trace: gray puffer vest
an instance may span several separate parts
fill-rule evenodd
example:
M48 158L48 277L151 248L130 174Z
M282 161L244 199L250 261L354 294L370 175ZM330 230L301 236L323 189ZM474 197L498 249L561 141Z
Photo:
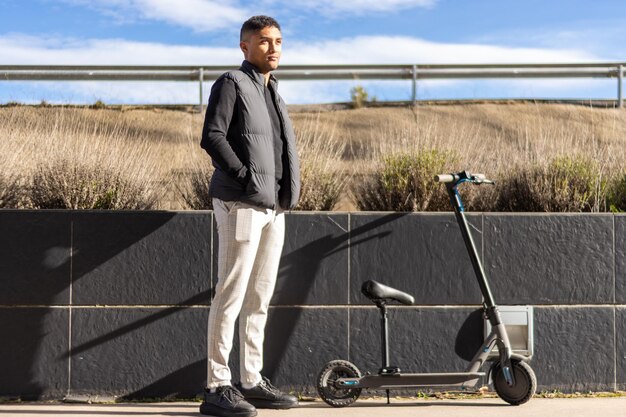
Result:
M264 76L245 60L240 69L230 71L222 75L234 81L237 89L237 106L240 138L228 138L229 142L234 140L241 144L242 154L238 155L248 170L248 181L238 200L253 205L268 208L274 208L276 204L276 191L274 138L270 116L268 112L265 97ZM286 164L283 169L283 185L279 193L279 205L285 209L293 209L297 204L300 193L300 171L294 131L284 101L276 92L277 108L285 139ZM215 192L218 188L227 189L241 188L243 184L217 168L212 179L211 187ZM270 79L273 89L277 92L277 80L271 75ZM211 194L218 196L219 191Z

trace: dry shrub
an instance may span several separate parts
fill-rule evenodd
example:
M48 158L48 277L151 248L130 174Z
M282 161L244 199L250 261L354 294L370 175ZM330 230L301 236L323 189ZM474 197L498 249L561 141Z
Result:
M548 212L590 212L602 210L606 196L607 183L601 175L597 162L584 156L564 156L555 158L549 163L518 169L503 178L498 188L499 194L493 211Z
M24 188L19 177L15 175L2 173L4 174L0 174L0 208L19 208L23 206L25 196L24 193Z
M472 167L481 166L484 159L482 147L478 139L482 134L482 127L477 124L465 124L454 127L455 122L451 121L445 130L434 120L422 117L418 119L390 120L376 129L378 139L374 144L366 139L357 148L359 152L356 163L361 180L352 186L352 199L359 210L386 211L451 211L450 203L444 187L433 179L435 175L467 169L473 171Z
M349 177L341 163L343 154L345 150L345 144L335 139L333 127L320 124L319 117L309 119L296 130L301 172L301 194L297 209L302 210L312 210L316 211L331 210L338 202Z
M185 162L186 169L182 170L178 173L175 181L179 196L182 198L185 208L196 210L213 210L212 199L209 195L209 188L210 182L214 169L211 164L211 160L207 153L200 146L200 139L194 138L190 131L187 138L186 149L184 152L186 163Z
M162 178L167 169L156 155L160 144L158 140L136 131L131 131L126 125L85 123L81 110L46 108L38 110L37 117L10 116L2 131L10 143L19 143L21 148L19 162L14 164L27 180L25 206L35 208L96 209L146 209L157 208L164 189Z
M37 167L33 175L29 197L31 207L41 209L125 209L138 210L155 208L157 204L157 195L150 190L144 185L112 168L104 168L83 164L78 161L69 159L57 159L48 163L43 163Z
M23 147L12 138L7 136L0 141L0 208L21 208L24 204L25 193L24 180L18 167L18 156Z
M16 135L17 131L15 126L18 122L16 115L20 111L12 107L3 110L3 117L0 118L0 208L20 208L24 206L26 197L25 186L26 181L25 176L20 167L22 159L27 148L23 140Z
M459 187L459 191L466 209L470 211L480 211L484 212L495 211L496 202L500 195L500 182L495 178L498 178L490 174L489 179L493 181L495 180L495 184L465 184L461 187Z
M617 110L555 105L500 105L488 104L472 106L417 106L412 114L406 109L365 109L352 111L352 116L343 122L343 126L349 126L352 148L356 151L351 157L358 165L358 176L380 175L384 169L379 162L387 155L402 153L412 154L418 149L433 149L458 154L458 160L448 171L466 170L483 173L497 182L496 186L463 187L461 191L465 204L470 210L491 211L500 210L563 211L601 211L607 209L606 199L609 187L616 179L615 172L621 172L626 164L626 114ZM373 205L358 201L357 206L363 210ZM535 198L524 204L530 194ZM585 155L583 160L578 160L578 155Z
M607 205L611 212L621 213L626 211L626 173L621 172L623 173L617 174L615 180L611 182L610 187L608 192Z
M212 199L209 194L209 190L210 182L213 170L212 170L207 167L200 167L202 168L190 169L184 174L185 178L179 185L179 192L186 208L194 210L213 210Z
M452 152L433 149L426 149L416 153L391 155L384 156L381 169L370 176L354 191L354 198L360 210L383 211L434 211L449 210L449 201L444 187L433 181L433 177L438 174L450 171L450 166L454 164L457 158Z

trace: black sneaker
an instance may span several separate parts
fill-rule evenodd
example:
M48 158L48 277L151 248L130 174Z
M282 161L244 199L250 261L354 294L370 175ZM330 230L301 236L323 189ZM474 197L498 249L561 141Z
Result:
M239 388L246 401L258 408L283 409L288 409L298 405L298 401L297 398L291 395L283 393L272 385L271 384L268 378L263 377L262 381L254 387L250 389L245 389L239 385Z
M215 393L211 393L208 389L205 389L203 402L200 406L200 414L222 417L253 417L257 415L255 407L245 400L242 394L235 388L231 386L224 386L217 388Z

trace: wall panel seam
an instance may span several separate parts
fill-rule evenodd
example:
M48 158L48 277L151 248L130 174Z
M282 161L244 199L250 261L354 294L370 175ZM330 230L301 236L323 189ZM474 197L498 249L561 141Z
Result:
M613 334L614 338L613 342L614 366L614 385L613 390L616 391L618 390L617 378L617 369L618 365L617 354L618 356L617 347L617 319L616 315L617 305L617 300L616 296L617 290L617 265L616 236L616 217L614 214L612 217L612 229L613 269Z
M347 266L347 308L348 306L347 315L347 329L346 333L347 341L347 355L348 361L350 361L351 341L350 337L351 319L350 309L351 299L351 215L352 214L348 213L347 225L348 231L348 240L347 249L348 253L347 260L348 265Z
M72 366L71 368L72 360L72 315L73 293L73 266L74 244L74 239L73 241L74 233L74 225L73 218L71 218L70 223L70 266L69 295L68 318L68 344L67 367L68 371L67 388L67 396L71 396L71 378Z
M613 215L612 242L613 258L612 256L613 264L613 304L617 304L616 292L617 294L617 270L616 272L617 266L617 261L616 256L617 258L616 243L616 226L615 215Z

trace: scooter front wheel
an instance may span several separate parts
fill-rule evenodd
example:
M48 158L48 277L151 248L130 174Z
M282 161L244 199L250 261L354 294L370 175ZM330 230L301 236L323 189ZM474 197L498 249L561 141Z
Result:
M349 405L357 400L361 392L361 388L337 388L335 382L340 378L360 378L361 374L357 367L348 361L342 360L335 360L327 363L321 370L317 379L317 389L318 393L324 402L334 407L344 407Z
M500 362L496 362L493 366L491 372L494 387L499 397L506 402L512 405L520 405L530 400L535 393L537 384L534 372L528 364L518 359L511 359L511 365L515 383L513 386L509 386L504 375Z

